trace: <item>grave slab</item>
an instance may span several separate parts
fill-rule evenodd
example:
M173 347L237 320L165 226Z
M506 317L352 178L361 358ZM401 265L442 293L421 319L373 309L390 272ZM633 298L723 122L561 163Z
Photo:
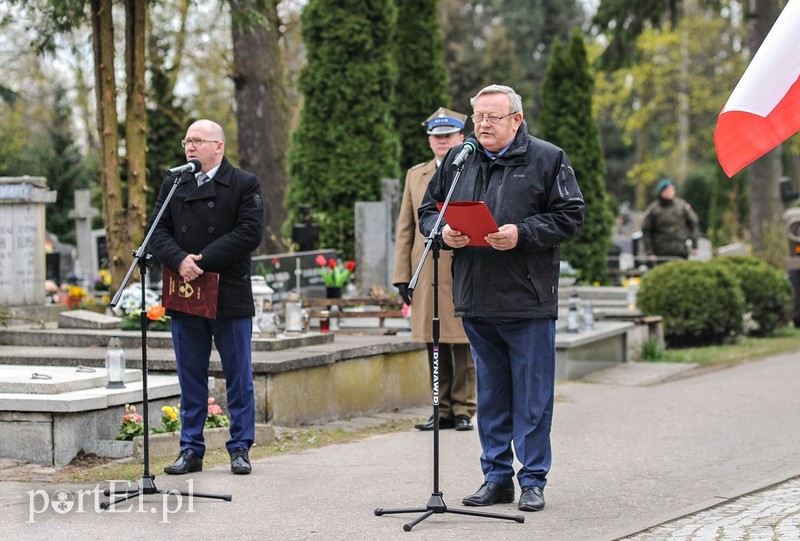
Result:
M87 310L70 310L59 313L58 327L64 329L93 329L97 330L120 329L121 318Z
M97 387L104 387L107 383L107 374L105 368L98 368L83 366L74 367L56 366L5 365L0 376L0 394L9 393L22 393L34 395L51 394L58 394L89 389ZM126 384L142 380L141 370L126 370L123 380Z
M12 392L0 392L0 457L56 465L68 465L89 439L111 440L116 437L125 404L142 404L142 381L138 370L130 370L132 381L126 380L126 387L121 389L105 389L105 370L98 368L95 373L75 372L75 367L57 367L7 366L0 366L0 380L12 385ZM177 376L151 375L148 380L149 417L154 420L160 419L161 406L176 404L181 399ZM36 379L33 389L40 391L48 385L61 386L62 392L31 392L29 388L20 384L14 389L12 378L6 378L6 374L27 374L38 373L50 375L52 379ZM80 388L93 380L103 386Z
M566 380L578 379L591 372L611 367L619 364L628 362L628 333L634 330L636 324L629 322L605 321L597 321L593 330L582 330L577 333L571 333L563 332L563 328L558 328L556 335L556 378Z

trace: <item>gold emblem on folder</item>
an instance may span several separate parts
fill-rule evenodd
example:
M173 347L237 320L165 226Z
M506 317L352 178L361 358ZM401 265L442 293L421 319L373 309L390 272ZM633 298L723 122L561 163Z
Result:
M186 282L182 282L179 286L179 291L178 293L180 297L188 298L192 296L194 292L194 288L190 284Z

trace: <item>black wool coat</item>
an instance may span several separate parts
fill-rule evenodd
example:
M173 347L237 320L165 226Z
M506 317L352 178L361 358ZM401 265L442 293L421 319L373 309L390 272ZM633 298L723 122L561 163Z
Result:
M196 263L202 270L220 273L220 280L217 317L252 317L255 313L250 277L251 253L260 245L265 224L265 214L260 180L256 175L234 167L225 157L212 180L198 187L193 173L183 173L179 185L154 231L148 247L161 263L176 273L181 261L189 254L202 254L202 259ZM167 177L163 183L150 221L157 215L175 181L175 177Z

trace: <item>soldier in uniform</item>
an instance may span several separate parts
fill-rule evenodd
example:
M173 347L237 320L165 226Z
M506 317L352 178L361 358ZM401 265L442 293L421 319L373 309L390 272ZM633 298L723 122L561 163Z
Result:
M419 232L417 211L432 176L450 148L464 141L463 130L467 116L444 108L440 108L421 124L427 127L428 141L435 159L413 166L407 173L398 222L393 274L393 282L408 305L412 306L411 321L413 341L427 344L431 376L433 372L433 343L432 330L433 308L433 257L428 258L419 276L418 287L414 290L413 305L407 288L424 251L425 237ZM460 318L454 318L451 264L452 253L448 251L442 253L439 259L438 293L440 329L439 370L439 391L440 429L473 430L471 419L476 410L476 380L474 363ZM433 430L433 417L415 426L418 430Z
M688 258L689 254L696 255L699 230L699 219L688 202L676 196L676 189L671 179L662 179L657 186L658 197L646 208L642 228L645 250L651 261L656 262L674 258ZM687 241L691 241L691 246L687 245Z

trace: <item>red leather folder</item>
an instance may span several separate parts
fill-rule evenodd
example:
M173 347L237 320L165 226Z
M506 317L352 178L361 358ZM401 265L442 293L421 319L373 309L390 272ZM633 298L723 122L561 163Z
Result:
M489 246L484 238L488 233L497 232L499 228L484 201L457 201L449 203L445 211L444 219L452 229L457 230L470 237L469 246ZM437 208L441 211L443 203L437 203Z
M186 282L181 276L164 267L162 282L162 304L165 308L212 319L216 319L219 284L219 274L207 271L190 282Z

